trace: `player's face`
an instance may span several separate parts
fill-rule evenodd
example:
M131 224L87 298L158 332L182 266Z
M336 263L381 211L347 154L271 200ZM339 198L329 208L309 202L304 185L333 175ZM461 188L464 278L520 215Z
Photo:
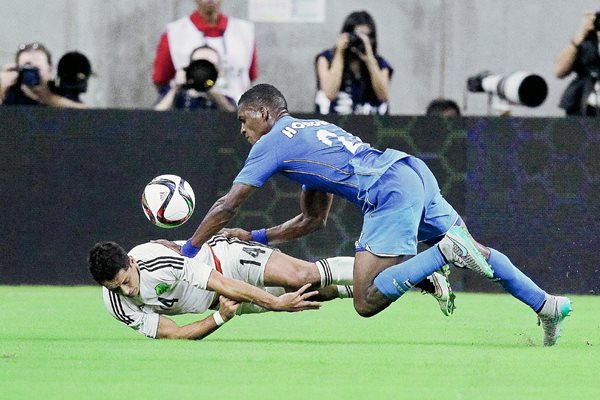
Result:
M104 282L103 284L108 290L127 297L134 297L139 295L139 273L136 261L130 258L130 267L126 269L124 268L118 272L114 279Z
M261 136L267 133L271 128L268 122L268 112L264 107L260 107L260 109L254 109L242 105L238 110L238 119L241 124L240 132L250 144L255 144Z

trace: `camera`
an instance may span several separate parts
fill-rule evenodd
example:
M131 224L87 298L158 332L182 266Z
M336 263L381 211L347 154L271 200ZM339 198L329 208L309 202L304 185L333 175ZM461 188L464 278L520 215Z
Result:
M39 68L36 67L30 64L26 64L19 68L17 81L18 85L24 84L29 87L33 87L39 85L40 81Z
M186 89L193 89L200 92L205 92L211 89L216 83L218 76L218 70L216 66L209 61L201 59L192 61L188 66L184 68L186 75L186 82L182 87Z
M358 35L356 32L349 32L348 34L349 39L348 48L353 49L357 52L361 53L365 53L365 45L363 41Z
M548 88L546 82L541 76L527 72L522 71L518 71L505 75L501 75L493 74L489 71L484 71L467 79L467 89L471 92L486 92L490 94L497 95L500 99L505 100L514 105L523 105L529 107L537 107L543 103L548 93Z

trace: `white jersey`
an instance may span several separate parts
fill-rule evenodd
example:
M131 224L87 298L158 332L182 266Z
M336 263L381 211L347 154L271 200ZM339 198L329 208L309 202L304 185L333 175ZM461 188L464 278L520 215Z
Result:
M228 16L227 26L223 35L218 37L208 37L196 27L188 16L167 24L167 34L171 58L176 71L189 65L191 52L198 47L208 45L217 51L220 56L221 70L215 86L220 88L221 93L232 98L237 102L241 96L251 85L249 76L255 48L255 38L254 23Z
M104 303L109 313L122 323L149 337L156 337L160 314L173 315L204 312L217 303L218 297L216 293L206 290L209 277L213 270L221 272L225 277L241 280L259 287L264 286L264 269L273 249L253 242L247 242L218 235L214 237L202 246L197 256L193 258L184 257L162 245L157 243L147 243L134 247L129 253L137 262L140 275L140 291L138 296L131 298L112 292L103 287ZM265 311L256 305L244 304L238 310L238 314ZM280 288L267 288L269 292L279 296L285 291Z

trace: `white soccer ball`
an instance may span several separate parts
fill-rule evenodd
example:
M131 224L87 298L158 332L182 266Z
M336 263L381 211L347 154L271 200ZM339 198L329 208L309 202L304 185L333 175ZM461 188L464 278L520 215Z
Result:
M155 225L164 228L172 228L180 226L190 218L193 212L195 204L195 196L192 187L187 181L176 175L160 175L151 180L144 189L141 200L144 212L149 221Z

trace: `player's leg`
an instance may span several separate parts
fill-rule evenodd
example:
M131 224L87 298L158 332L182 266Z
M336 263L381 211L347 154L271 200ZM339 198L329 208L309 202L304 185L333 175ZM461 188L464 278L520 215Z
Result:
M531 279L524 273L514 265L508 257L499 251L482 245L474 241L482 253L486 256L493 271L493 275L490 279L504 288L504 290L528 306L537 313L540 323L544 330L544 346L553 346L560 337L563 321L572 312L571 302L569 298L561 296L550 295L542 289ZM459 223L464 226L464 221Z
M362 232L357 244L357 250L354 271L354 303L356 311L363 316L375 315L428 276L440 269L447 262L436 246L417 254L417 234L425 202L425 192L423 183L418 173L403 162L397 162L380 178L376 184L369 188L367 202L373 205L364 215Z
M264 284L267 286L281 286L291 288L298 288L307 283L311 283L314 287L321 288L329 286L333 284L340 285L352 285L353 263L354 261L352 257L333 257L320 260L314 263L298 259L281 252L275 251L271 255L265 267L264 274Z
M331 285L329 286L318 289L318 294L312 297L311 296L311 300L318 301L328 301L336 299L353 298L353 285Z

